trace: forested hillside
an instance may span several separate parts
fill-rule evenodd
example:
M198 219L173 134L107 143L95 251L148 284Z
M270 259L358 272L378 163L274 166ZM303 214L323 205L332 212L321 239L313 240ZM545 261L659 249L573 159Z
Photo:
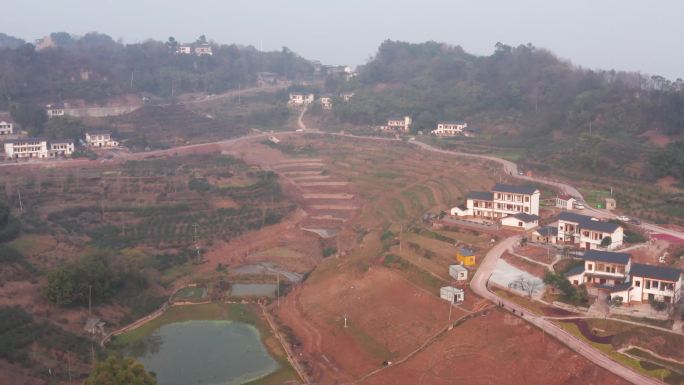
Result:
M645 172L641 164L648 160L653 147L649 146L647 136L660 135L667 142L684 134L684 82L680 79L671 81L659 76L610 71L596 71L579 68L558 58L548 51L529 45L513 47L498 43L490 56L477 56L466 53L462 48L433 42L419 44L385 41L373 59L359 70L359 77L344 87L356 93L351 101L334 109L337 121L359 124L380 124L390 116L411 115L414 121L413 130L430 131L439 120L466 120L471 127L481 128L484 134L475 143L535 151L521 154L530 161L546 164L554 157L562 157L562 162L601 173L615 172L637 174Z
M261 52L252 47L212 44L213 56L178 55L174 53L179 42L172 38L165 42L151 40L141 43L124 45L103 34L90 33L78 39L66 33L54 33L49 36L50 46L38 50L33 44L18 44L22 41L6 36L0 36L0 110L7 110L12 103L37 103L57 102L70 99L82 99L95 102L130 93L145 93L165 97L188 92L218 93L241 86L245 87L255 83L258 72L272 72L291 79L306 77L313 73L313 67L309 62L285 48L277 52ZM196 43L206 42L206 38L202 35Z

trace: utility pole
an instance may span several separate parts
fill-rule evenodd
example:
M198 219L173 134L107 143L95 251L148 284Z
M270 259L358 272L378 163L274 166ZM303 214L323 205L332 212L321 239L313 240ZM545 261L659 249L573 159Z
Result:
M23 212L23 203L22 201L20 189L19 188L17 189L18 195L19 204L20 208L20 211Z
M345 312L343 319L344 317L344 327L346 330L347 326L347 320L348 318L346 313Z
M403 256L402 250L402 246L403 230L403 224L400 225L400 226L399 247L400 245L399 255L402 256Z
M92 285L89 285L89 302L88 300L89 306L88 305L89 312L89 316L93 315L92 314Z
M279 281L279 271L276 272L277 278L277 307L279 307L279 290L280 286Z
M194 240L196 251L196 256L197 260L196 263L200 264L201 260L201 257L199 243L199 224L196 222L192 225L194 229Z
M449 302L449 313L448 320L451 321L451 317L453 305L453 300Z
M589 124L589 134L591 138L592 136L592 121L590 121Z

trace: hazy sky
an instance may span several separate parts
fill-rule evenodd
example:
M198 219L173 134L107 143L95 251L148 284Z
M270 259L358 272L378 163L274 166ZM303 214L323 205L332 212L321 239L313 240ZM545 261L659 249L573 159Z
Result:
M296 1L274 0L29 0L0 0L0 32L32 40L55 31L64 31L76 34L98 31L131 43L149 38L162 39L172 36L181 41L191 41L201 34L220 43L249 44L271 50L286 46L305 57L333 64L362 64L372 55L383 40L388 39L416 42L432 40L459 45L471 53L490 54L497 41L512 45L529 43L548 49L578 65L591 68L633 70L675 78L684 76L684 0L580 0L564 1L542 0L426 0L416 1L394 0L304 0Z

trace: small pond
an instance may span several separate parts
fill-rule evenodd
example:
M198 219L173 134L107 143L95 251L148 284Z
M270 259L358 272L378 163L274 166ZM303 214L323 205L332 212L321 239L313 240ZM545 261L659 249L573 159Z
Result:
M278 370L280 366L268 353L261 340L258 330L251 325L232 321L197 321L176 322L164 326L130 347L127 354L133 355L144 365L147 370L156 373L158 385L238 385L258 379Z
M277 288L276 284L266 283L267 284L259 283L234 283L231 288L231 296L236 297L275 297Z

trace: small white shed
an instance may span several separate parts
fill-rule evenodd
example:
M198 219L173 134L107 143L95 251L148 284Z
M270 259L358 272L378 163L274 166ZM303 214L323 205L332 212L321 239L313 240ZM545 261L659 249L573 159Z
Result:
M440 288L440 298L448 301L454 303L459 303L464 301L464 290L450 286Z
M468 270L463 266L459 264L457 265L450 265L449 268L449 275L453 278L458 281L466 281L468 278Z
M536 228L538 224L539 217L535 215L532 215L524 213L518 213L505 217L501 219L501 224L506 227L511 228L522 230L528 230Z

